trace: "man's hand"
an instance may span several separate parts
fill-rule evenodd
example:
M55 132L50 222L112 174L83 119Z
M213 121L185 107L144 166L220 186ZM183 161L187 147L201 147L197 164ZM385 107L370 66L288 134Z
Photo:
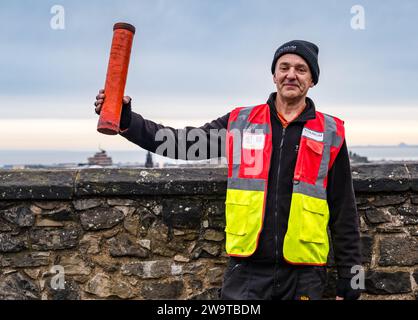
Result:
M361 290L357 289L353 289L351 286L351 279L349 278L341 278L337 280L336 296L336 300L356 300L360 297L361 293Z
M120 129L123 130L129 128L131 120L131 97L127 96L123 96L123 104L120 123ZM105 93L104 89L100 89L98 94L96 97L96 101L94 102L96 115L97 113L99 116L105 99Z
M94 102L95 108L95 112L99 115L101 111L102 106L104 102L105 96L104 89L100 89L98 94L96 97L96 101ZM123 104L124 106L130 104L131 100L132 100L131 97L127 96L124 96L123 99Z

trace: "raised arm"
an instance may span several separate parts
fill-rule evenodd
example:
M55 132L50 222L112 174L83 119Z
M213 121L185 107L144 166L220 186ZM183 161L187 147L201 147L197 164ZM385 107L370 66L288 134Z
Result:
M229 113L211 122L207 123L200 127L186 127L182 129L177 129L159 124L143 118L140 114L135 113L131 111L131 98L126 96L123 98L123 106L120 125L120 135L144 149L157 154L174 159L191 160L203 160L213 158L225 157L225 139L227 126L229 117ZM105 98L105 93L101 89L96 97L95 107L96 113L100 114L102 104Z

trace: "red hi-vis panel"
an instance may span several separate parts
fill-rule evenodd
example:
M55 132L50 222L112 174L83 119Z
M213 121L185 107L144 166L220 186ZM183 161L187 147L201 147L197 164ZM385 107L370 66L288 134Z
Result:
M305 182L311 184L316 184L323 154L325 138L324 131L324 117L322 113L317 112L315 121L310 120L304 126L301 137L298 156L294 174L294 180Z
M254 107L248 119L248 126L243 130L242 149L242 160L239 176L243 178L268 179L269 168L272 143L272 139L271 126L265 124L269 124L270 114L269 109L263 105L261 106Z
M327 186L327 180L328 172L331 168L343 144L345 135L343 121L337 118L318 112L316 112L316 118L308 121L304 126L301 137L299 151L294 174L294 180L304 182L313 185L320 185L325 189Z
M228 162L228 177L240 178L245 179L249 178L258 179L268 179L268 175L272 148L272 133L270 121L270 113L268 105L264 104L250 108L237 108L230 113L230 116L226 138L226 154Z

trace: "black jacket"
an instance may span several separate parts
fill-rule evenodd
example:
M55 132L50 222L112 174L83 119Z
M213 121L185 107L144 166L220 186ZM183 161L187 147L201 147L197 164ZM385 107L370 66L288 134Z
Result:
M297 119L292 121L285 130L277 116L275 105L276 93L272 93L267 102L270 108L273 139L273 151L269 175L267 199L263 227L256 252L249 259L260 262L273 262L284 263L282 250L288 222L293 184L293 177L297 156L299 143L303 127L307 120L315 118L315 106L312 100L307 98L307 106ZM330 211L330 217L329 226L331 233L335 263L338 268L339 277L348 278L354 276L349 272L352 266L361 264L360 246L359 223L352 181L350 165L347 147L345 141L328 175L327 199ZM182 143L178 138L186 135L194 127L187 127L183 129L176 129L162 126L143 118L139 114L132 113L132 118L129 128L121 134L130 141L154 153L162 142L155 141L155 133L162 128L171 130L176 138L173 142L177 146ZM210 129L227 129L229 114L228 114L199 128L209 138ZM221 140L219 140L219 156L224 156L221 146ZM174 158L185 158L180 154L176 153ZM187 148L195 142L186 142ZM209 144L206 155L210 155Z

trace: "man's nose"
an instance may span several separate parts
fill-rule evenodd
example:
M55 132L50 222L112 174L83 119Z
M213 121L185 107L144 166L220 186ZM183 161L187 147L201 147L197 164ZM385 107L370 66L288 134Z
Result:
M290 68L287 74L287 78L290 79L295 79L296 77L295 69L294 68Z

